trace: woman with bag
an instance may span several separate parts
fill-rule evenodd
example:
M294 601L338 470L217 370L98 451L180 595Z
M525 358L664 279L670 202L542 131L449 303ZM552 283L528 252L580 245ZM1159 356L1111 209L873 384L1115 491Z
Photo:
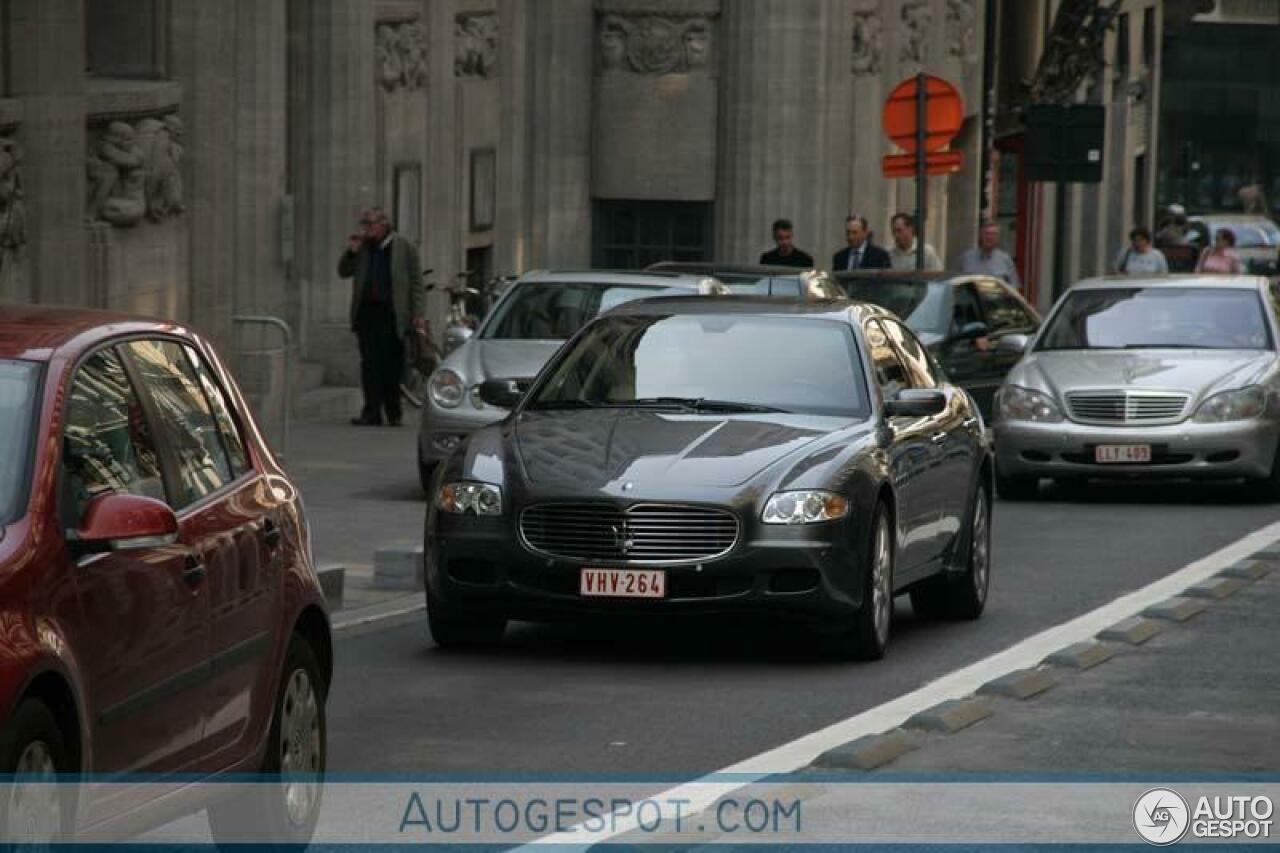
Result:
M1202 252L1196 267L1196 273L1242 274L1245 270L1241 259L1235 252L1236 238L1234 232L1228 228L1221 228L1215 236L1213 246L1206 246Z

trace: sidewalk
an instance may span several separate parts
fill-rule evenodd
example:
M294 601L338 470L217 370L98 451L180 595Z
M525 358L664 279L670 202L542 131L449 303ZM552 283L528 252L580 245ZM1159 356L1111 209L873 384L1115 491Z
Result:
M301 491L312 534L314 554L318 567L338 565L345 568L343 615L402 599L422 601L421 592L378 589L373 586L374 551L390 547L414 548L422 544L425 503L418 481L415 446L419 410L408 408L404 427L355 427L343 421L301 421L291 425L289 453L282 463Z

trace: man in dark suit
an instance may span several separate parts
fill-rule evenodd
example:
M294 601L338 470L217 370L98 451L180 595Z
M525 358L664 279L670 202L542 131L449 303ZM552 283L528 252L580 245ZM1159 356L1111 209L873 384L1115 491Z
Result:
M774 250L763 253L760 257L759 263L763 265L783 266L807 269L812 269L815 265L812 257L794 246L793 237L793 225L791 221L786 219L778 219L773 224L773 235L776 246Z
M831 271L836 272L847 270L868 269L888 269L892 265L887 251L871 243L867 220L863 217L851 214L846 221L846 233L848 246L833 255Z

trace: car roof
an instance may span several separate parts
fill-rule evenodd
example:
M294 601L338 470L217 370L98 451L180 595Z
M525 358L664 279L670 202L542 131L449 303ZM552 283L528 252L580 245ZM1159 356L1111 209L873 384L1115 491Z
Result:
M1136 288L1149 288L1184 289L1210 286L1226 289L1244 289L1255 290L1267 285L1267 279L1261 276L1239 275L1178 274L1166 276L1135 276L1115 275L1085 279L1073 285L1070 290L1112 289L1129 287Z
M166 321L132 316L125 314L78 307L0 303L0 358L19 358L45 362L58 350L73 343L82 348L86 348L101 340L121 334L163 333L189 335L181 326Z
M781 317L808 317L858 322L870 316L894 316L888 311L871 303L828 300L805 302L784 298L753 295L731 295L727 296L655 297L629 301L610 310L606 315L700 315L721 314Z
M647 285L666 288L681 288L696 289L711 276L707 275L696 275L673 272L649 271L597 270L537 270L526 273L519 278L517 283L530 282L553 283L591 283L617 285Z
M838 281L864 280L871 281L887 280L896 282L941 283L957 284L975 280L1000 280L995 276L976 274L964 274L951 271L929 271L882 269L873 270L851 270L833 272L833 276Z
M666 271L701 274L713 276L718 273L767 276L783 278L788 277L795 277L813 274L817 271L813 269L773 265L700 262L687 262L665 261L653 264L646 268L649 271Z

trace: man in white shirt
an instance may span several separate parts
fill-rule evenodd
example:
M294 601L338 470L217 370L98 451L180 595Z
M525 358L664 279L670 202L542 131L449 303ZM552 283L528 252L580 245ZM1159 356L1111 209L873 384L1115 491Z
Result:
M1000 226L993 222L986 222L980 229L978 246L967 250L961 255L959 264L961 273L973 275L988 275L1001 279L1016 289L1021 289L1021 284L1014 261L1008 253L999 248Z
M1130 244L1117 255L1113 266L1115 274L1135 276L1160 276L1169 274L1167 261L1163 253L1153 247L1150 231L1146 227L1137 226L1129 234Z
M896 270L916 270L917 239L916 234L916 224L913 216L901 212L894 215L891 220L893 239L893 245L889 250L892 268ZM925 242L924 251L924 271L941 271L943 266L934 248Z

